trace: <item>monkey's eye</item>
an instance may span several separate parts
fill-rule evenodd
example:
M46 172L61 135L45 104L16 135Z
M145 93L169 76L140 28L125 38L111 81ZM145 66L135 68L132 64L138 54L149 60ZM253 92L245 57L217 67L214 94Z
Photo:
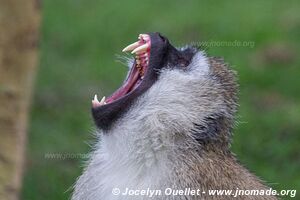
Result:
M187 65L183 63L180 63L180 67L187 67Z
M178 63L180 67L186 68L190 63L194 55L196 50L194 48L190 47L188 47L188 48L182 51L179 52L181 52L180 56L179 63Z
M185 68L189 65L190 61L188 60L183 56L183 58L182 56L179 60L178 58L178 66L181 68Z

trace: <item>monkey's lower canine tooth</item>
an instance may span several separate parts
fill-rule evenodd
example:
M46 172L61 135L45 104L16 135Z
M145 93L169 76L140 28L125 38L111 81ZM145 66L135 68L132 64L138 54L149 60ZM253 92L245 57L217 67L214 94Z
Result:
M137 53L139 53L145 51L149 48L149 44L145 43L147 44L144 44L136 48L131 52L132 54Z
M140 46L140 42L138 42L140 41L136 42L132 44L129 45L122 50L122 52L130 51L133 50L139 46Z
M105 102L106 97L105 96L101 99L100 103L102 106Z

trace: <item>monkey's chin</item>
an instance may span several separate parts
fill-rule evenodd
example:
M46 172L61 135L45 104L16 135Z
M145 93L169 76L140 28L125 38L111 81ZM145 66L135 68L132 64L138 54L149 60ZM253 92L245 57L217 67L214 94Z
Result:
M93 101L92 99L92 104L93 108L95 108L107 105L116 101L122 98L127 95L128 95L140 85L144 78L144 76L147 71L147 70L149 63L151 44L151 40L149 35L147 34L140 34L138 38L139 39L138 41L134 43L129 45L123 49L123 52L129 51L133 54L135 54L135 59L133 64L126 79L121 87L113 93L110 97L107 98L103 97L99 102L97 95L95 95Z

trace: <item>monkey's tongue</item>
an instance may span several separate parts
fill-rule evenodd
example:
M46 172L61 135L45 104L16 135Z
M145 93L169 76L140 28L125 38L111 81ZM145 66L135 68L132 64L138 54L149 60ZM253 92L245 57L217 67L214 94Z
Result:
M106 103L109 103L118 99L124 96L132 90L138 82L140 75L139 77L139 73L138 68L134 67L132 67L131 71L127 79L123 85L115 92L108 98L107 97Z

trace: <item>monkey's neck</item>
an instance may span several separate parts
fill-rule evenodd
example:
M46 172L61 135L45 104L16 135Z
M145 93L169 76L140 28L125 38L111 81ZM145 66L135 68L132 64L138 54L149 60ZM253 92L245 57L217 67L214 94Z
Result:
M163 190L170 187L176 189L193 188L202 190L217 189L267 189L258 179L237 163L234 157L229 153L207 149L193 149L186 142L187 140L178 134L164 134L160 132L155 132L150 135L144 133L134 134L136 133L123 128L123 131L104 134L97 146L98 148L93 154L90 162L84 173L77 182L77 188L81 188L79 193L74 192L77 199L113 199L111 194L112 188L119 188L122 192L127 188L136 190L141 189L158 189ZM154 199L169 199L165 196L161 196ZM123 199L132 199L132 195L127 197Z
M170 187L185 188L192 187L206 190L214 188L217 189L232 189L241 188L250 189L265 188L256 177L252 175L245 169L237 163L235 159L230 153L226 153L209 151L194 151L188 148L177 148L170 143L165 144L160 138L151 137L145 138L141 141L137 140L135 146L140 148L125 149L124 146L115 147L115 149L105 153L101 152L101 170L101 176L100 180L107 180L103 185L114 187L139 189L148 188L157 188ZM107 151L107 145L111 145L111 142L106 139L103 140L103 148Z
M231 165L236 165L235 161L229 152L224 152L219 149L214 150L215 146L209 143L207 147L201 146L198 142L188 137L187 134L172 133L168 133L156 131L152 132L147 131L143 132L137 132L131 129L129 130L123 129L115 129L114 132L104 134L100 143L99 158L108 170L106 173L108 173L112 176L120 175L121 176L131 174L132 180L135 178L140 181L140 177L155 179L148 182L152 184L158 184L160 180L165 181L170 179L178 171L195 173L200 174L199 170L202 169L205 171L205 165L208 164L208 167L213 167L220 164L215 162L205 162L216 160L230 160ZM187 174L185 179L191 176ZM216 174L221 172L216 171Z

